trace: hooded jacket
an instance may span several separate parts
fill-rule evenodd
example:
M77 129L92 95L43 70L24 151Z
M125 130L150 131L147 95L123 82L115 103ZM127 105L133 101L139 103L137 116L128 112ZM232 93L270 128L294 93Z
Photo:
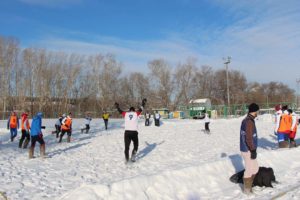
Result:
M32 136L36 136L42 133L41 129L42 123L42 114L40 111L33 119L31 124L31 128L30 135Z

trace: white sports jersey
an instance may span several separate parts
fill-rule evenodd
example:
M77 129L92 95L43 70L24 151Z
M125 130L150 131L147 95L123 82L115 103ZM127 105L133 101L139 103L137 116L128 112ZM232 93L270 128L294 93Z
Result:
M294 111L292 114L292 124L291 131L293 131L297 123L297 122L299 119L296 113Z
M155 113L155 119L160 119L160 114L159 113Z
M85 123L86 125L90 125L90 123L92 119L90 117L86 117L85 119Z
M137 112L126 112L125 117L124 115L125 121L125 130L137 131L138 127L138 116Z
M204 122L206 123L210 123L210 119L208 114L206 112L205 115Z

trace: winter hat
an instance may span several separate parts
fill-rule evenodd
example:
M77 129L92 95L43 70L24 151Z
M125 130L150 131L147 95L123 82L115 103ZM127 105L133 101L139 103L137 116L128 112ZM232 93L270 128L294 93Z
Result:
M275 110L277 111L281 110L281 105L280 104L275 106Z
M282 110L287 110L288 109L288 105L284 105L283 107L282 105Z
M291 109L286 110L290 113L288 114L292 114L293 112L293 110Z
M129 111L135 111L135 108L134 107L130 107Z
M257 112L259 110L259 106L255 103L251 103L248 107L249 113L253 112Z
M42 112L38 112L37 115L38 117L42 117L43 115L43 113Z

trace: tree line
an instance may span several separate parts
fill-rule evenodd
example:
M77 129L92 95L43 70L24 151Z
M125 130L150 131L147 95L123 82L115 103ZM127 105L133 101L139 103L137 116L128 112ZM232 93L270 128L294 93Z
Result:
M204 98L211 98L212 104L219 105L226 104L227 98L226 70L222 69L215 70L212 66L197 66L195 59L189 59L184 62L173 65L165 59L158 58L149 61L147 65L149 69L147 73L134 72L130 73L124 73L124 66L111 54L82 55L73 53L57 52L36 48L21 48L19 40L13 37L0 36L0 112L6 113L12 110L28 110L32 113L43 111L48 118L63 112L71 111L80 115L87 111L93 113L100 113L104 110L114 110L113 104L117 101L125 108L138 105L144 97L148 99L148 108L167 108L174 111L181 105L187 105L191 99ZM248 82L245 76L241 71L229 69L229 80L230 100L231 104L243 104L253 102L261 103L272 102L292 102L295 98L295 91L280 82L259 83L255 82Z

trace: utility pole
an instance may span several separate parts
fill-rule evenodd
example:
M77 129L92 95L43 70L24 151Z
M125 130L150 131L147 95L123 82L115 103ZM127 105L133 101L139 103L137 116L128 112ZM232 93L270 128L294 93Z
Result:
M297 86L296 99L296 110L298 110L298 100L299 92L300 78L299 78L297 79L296 80Z
M227 58L223 58L226 70L226 76L227 92L227 103L229 110L230 108L230 102L229 87L229 83L228 68L228 64L230 63L231 59L231 58L229 55Z

